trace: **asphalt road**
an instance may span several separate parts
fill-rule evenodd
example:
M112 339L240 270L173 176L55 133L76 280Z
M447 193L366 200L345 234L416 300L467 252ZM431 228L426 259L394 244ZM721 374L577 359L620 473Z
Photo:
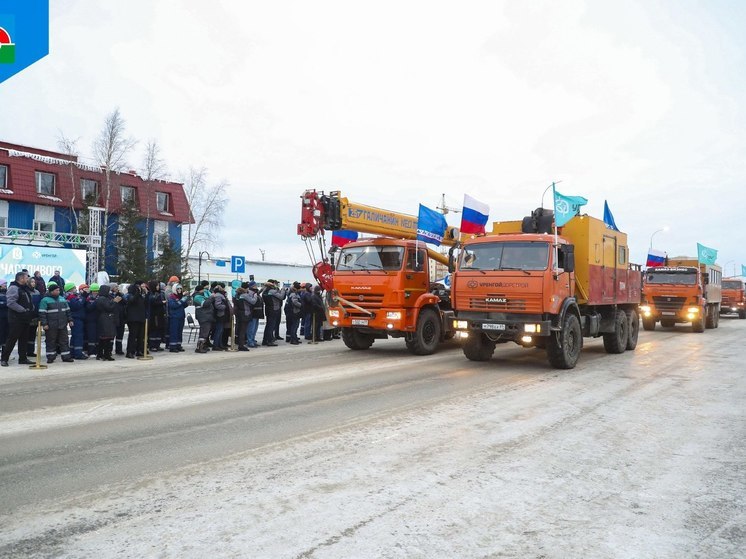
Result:
M641 555L731 557L746 551L746 412L746 322L723 317L718 330L693 335L684 327L641 333L637 351L617 356L605 354L600 340L589 340L576 370L552 371L542 352L503 344L489 363L469 363L454 342L432 357L411 357L400 340L378 341L370 351L352 353L339 341L220 354L157 354L153 361L57 363L41 374L16 365L0 371L0 528L0 556L194 556L301 557L564 556L629 557ZM547 508L566 491L566 498Z

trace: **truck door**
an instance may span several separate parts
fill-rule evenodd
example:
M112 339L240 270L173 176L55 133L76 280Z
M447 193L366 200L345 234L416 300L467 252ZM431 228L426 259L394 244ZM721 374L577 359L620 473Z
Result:
M602 295L602 301L610 303L616 301L617 273L616 259L617 247L617 242L616 237L603 235L603 253L602 268L603 272Z
M415 249L411 248L407 250L407 254L404 275L402 282L402 288L405 293L409 291L409 296L404 299L406 306L410 302L413 306L415 300L423 293L429 289L429 261L426 250L420 248L415 254Z

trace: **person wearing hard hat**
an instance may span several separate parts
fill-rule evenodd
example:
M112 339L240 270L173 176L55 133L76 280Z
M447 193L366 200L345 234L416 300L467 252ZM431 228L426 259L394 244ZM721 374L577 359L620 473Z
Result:
M166 302L172 293L176 284L179 284L180 281L178 277L173 274L168 280L167 284L165 287L164 291Z
M63 362L74 362L70 352L68 333L68 326L72 327L73 322L67 300L61 296L61 288L54 282L50 281L47 285L47 292L40 302L39 307L39 319L45 334L47 364L54 363L58 348Z
M78 293L78 289L73 282L67 282L64 287L65 295L70 311L71 316L73 323L71 330L70 344L72 357L77 360L84 360L88 358L84 352L85 338L85 298Z
M100 286L96 283L92 283L89 288L89 294L86 299L85 308L86 345L88 350L88 357L99 356L98 347L99 340L98 339L97 325L98 311L96 307L96 302L99 294Z

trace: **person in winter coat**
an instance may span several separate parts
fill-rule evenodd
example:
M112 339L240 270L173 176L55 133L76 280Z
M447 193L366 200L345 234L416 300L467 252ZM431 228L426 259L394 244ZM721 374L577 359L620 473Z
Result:
M113 298L110 297L110 286L106 284L100 287L98 298L96 302L97 316L96 328L97 326L99 354L96 359L108 361L113 361L112 351L120 315L119 308L119 304L122 300L122 297L118 295Z
M67 301L73 323L71 329L71 350L73 359L84 360L88 358L84 352L85 334L85 300L78 294L76 286L72 282L68 282L65 286L65 297Z
M32 315L32 319L29 325L29 331L27 343L27 357L36 357L36 345L37 331L39 323L39 317L38 313L39 307L42 297L41 293L36 288L36 283L34 277L30 278L27 285L31 289L33 308Z
M53 276L49 278L49 282L53 282L60 286L64 286L66 282L61 276L60 274L60 270L56 269Z
M276 346L274 334L282 312L282 302L285 297L285 290L279 288L279 283L274 280L268 280L262 293L264 303L266 318L262 346L272 347Z
M33 279L35 280L36 289L41 293L42 297L46 295L47 288L46 283L41 275L41 272L38 270L36 270L33 275ZM62 284L58 284L58 285L62 288Z
M126 357L133 358L137 355L143 355L144 345L144 329L147 316L147 306L148 288L144 281L138 280L131 284L128 289L127 308L127 316L128 338Z
M303 287L301 294L303 319L303 334L306 340L312 340L313 308L313 304L312 300L313 296L312 287L311 283L306 283Z
M300 294L301 285L296 280L293 284L288 294L286 303L284 308L286 320L286 342L296 345L301 344L298 335L298 328L302 312L302 302Z
M214 327L215 319L215 312L210 292L206 289L204 284L198 285L193 294L193 303L195 307L195 316L199 324L199 332L197 346L194 352L201 353L208 353L207 343L211 329Z
M4 280L0 280L0 347L4 346L7 339L8 331L8 318L7 295L7 282Z
M265 317L264 312L264 306L263 301L259 293L258 285L254 280L247 283L247 291L243 296L249 305L251 310L251 317L248 324L247 331L247 345L250 349L258 347L258 343L256 340L256 336L258 329L259 321Z
M213 289L213 303L215 310L215 329L213 339L213 345L212 349L215 351L224 351L227 349L223 342L224 325L227 315L230 319L230 312L228 302L223 289L219 283Z
M169 352L181 352L185 351L182 347L182 340L185 317L185 309L189 303L189 298L184 295L182 284L175 284L171 295L169 296L168 305L170 336L170 341Z
M119 299L116 310L117 315L117 330L115 340L115 355L124 355L123 346L123 340L126 322L126 301L117 283L109 283L110 290L109 294L109 298L113 299L118 297Z
M322 333L322 329L325 318L325 308L322 296L321 295L321 287L317 285L314 288L312 298L313 311L311 323L312 331L312 341L323 341Z
M8 332L7 339L0 356L0 366L8 366L9 357L14 347L18 342L18 364L32 364L27 358L27 339L33 308L31 292L27 285L28 273L18 272L7 290L6 297L8 312Z
M69 306L66 299L61 296L61 289L55 282L49 282L46 296L41 299L39 307L39 319L45 334L47 364L53 363L59 350L63 362L73 362L69 345L68 326L72 327L73 322Z
M165 294L161 289L160 281L150 281L148 285L149 289L148 301L149 305L148 336L148 344L149 350L158 352L162 350L160 346L163 340L167 321L167 302Z
M248 288L243 285L236 290L233 301L233 306L235 314L236 326L236 337L238 341L238 351L250 351L247 342L247 336L248 324L251 319L251 307L245 297Z
M86 342L89 357L94 356L99 356L99 339L97 330L98 320L97 300L99 295L100 286L96 283L92 283L89 289L89 293L86 298L85 308Z

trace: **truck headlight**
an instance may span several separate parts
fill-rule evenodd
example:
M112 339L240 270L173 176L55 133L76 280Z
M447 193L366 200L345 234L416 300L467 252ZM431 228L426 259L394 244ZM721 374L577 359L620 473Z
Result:
M639 308L642 313L649 313L651 310L650 306L646 305L643 305L639 307Z
M401 318L401 312L399 311L388 311L386 314L386 319L389 320L400 320Z
M693 314L701 312L699 311L701 310L697 307L689 307L687 310L688 313Z
M541 325L539 324L524 324L524 332L529 333L540 333L541 331Z
M340 316L340 311L338 310L329 310L329 316L335 318L339 318Z
M468 329L468 322L464 320L454 320L453 323L453 327L456 329Z

